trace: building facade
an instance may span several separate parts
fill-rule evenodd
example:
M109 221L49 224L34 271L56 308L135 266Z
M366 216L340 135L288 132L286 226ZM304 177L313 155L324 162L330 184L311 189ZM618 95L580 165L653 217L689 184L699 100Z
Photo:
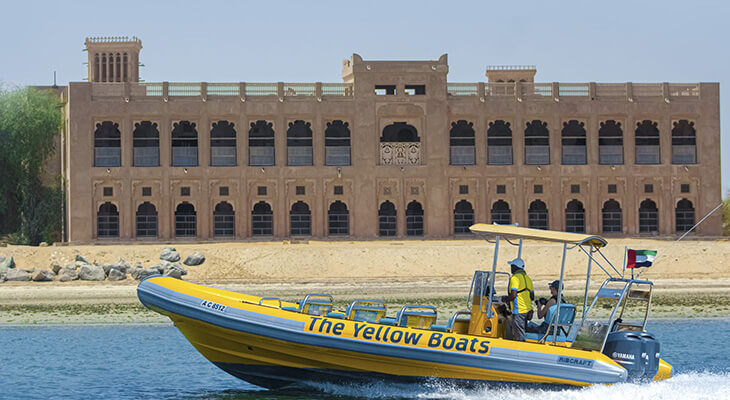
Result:
M684 232L721 202L719 83L534 83L534 66L487 67L487 82L449 83L447 56L427 61L370 61L355 54L342 65L342 83L153 83L139 82L139 38L95 38L86 40L89 60L89 82L71 82L67 89L66 127L63 136L62 170L66 180L66 239L74 243L113 240L193 240L310 237L318 238L447 237L466 233L471 222L515 223L536 228L619 235L669 235ZM721 218L715 213L696 229L699 235L721 235Z

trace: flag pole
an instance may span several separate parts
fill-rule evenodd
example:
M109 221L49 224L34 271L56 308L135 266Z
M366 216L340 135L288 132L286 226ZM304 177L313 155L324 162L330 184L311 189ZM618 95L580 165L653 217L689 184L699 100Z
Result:
M621 275L622 279L623 279L625 275L625 271L627 262L627 246L625 246L624 253L623 267Z

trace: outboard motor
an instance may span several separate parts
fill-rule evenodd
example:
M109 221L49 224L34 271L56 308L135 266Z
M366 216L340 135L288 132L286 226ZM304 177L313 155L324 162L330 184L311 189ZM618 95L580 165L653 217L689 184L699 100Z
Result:
M642 357L645 363L645 371L644 378L652 380L657 373L659 368L660 350L660 344L653 334L646 332L639 332L642 342Z
M603 353L612 359L627 370L629 380L652 379L656 375L659 365L659 343L653 335L647 332L627 331L611 332L607 338L604 348Z

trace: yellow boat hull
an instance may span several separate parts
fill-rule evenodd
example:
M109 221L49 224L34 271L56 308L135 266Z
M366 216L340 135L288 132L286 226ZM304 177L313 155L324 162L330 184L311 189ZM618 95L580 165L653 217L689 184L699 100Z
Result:
M584 386L596 383L613 383L625 381L628 375L625 369L600 352L466 335L308 315L280 309L278 302L265 301L259 305L262 298L194 284L166 277L151 277L140 283L137 295L146 306L171 318L175 325L203 356L230 374L263 387L276 387L299 383L303 380L340 382L376 379L407 381L436 378L463 381L527 382Z

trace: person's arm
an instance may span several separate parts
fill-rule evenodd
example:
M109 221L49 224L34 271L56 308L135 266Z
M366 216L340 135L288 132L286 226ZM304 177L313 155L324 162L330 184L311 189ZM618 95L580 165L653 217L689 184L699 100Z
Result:
M551 298L548 301L544 306L538 306L538 318L542 319L546 316L547 312L552 305L555 304L555 300Z

